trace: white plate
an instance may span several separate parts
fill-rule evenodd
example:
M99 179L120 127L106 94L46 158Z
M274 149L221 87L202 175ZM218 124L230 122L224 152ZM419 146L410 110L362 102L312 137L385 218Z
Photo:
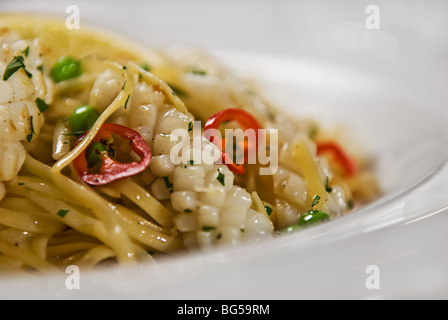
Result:
M414 30L407 28L386 28L372 31L361 27L363 22L349 19L365 15L361 6L343 7L320 3L304 6L305 12L295 1L282 1L284 8L271 6L269 1L220 4L218 9L202 1L188 2L172 1L162 4L127 1L127 8L115 4L104 6L105 1L77 1L82 18L133 36L148 44L163 45L179 41L209 45L211 52L238 73L258 79L265 95L288 112L297 116L319 116L323 121L340 122L353 128L378 157L379 175L386 195L379 201L343 218L274 240L201 255L187 255L164 261L150 267L102 271L81 275L81 289L71 291L65 286L66 275L43 278L9 278L0 280L0 298L68 298L209 299L294 299L347 298L351 299L428 298L448 298L448 254L445 247L448 237L444 227L448 221L448 167L448 113L445 106L448 100L442 84L447 82L447 61L437 58L446 48L438 42L445 34L433 34L425 25L429 18L444 23L435 7L428 8L417 27L424 37L425 49L420 48L407 38ZM50 1L25 1L18 3L10 1L1 9L41 11L50 10L63 15L68 4L62 1L52 7L44 6ZM404 24L401 8L383 4L382 21L395 17ZM413 2L409 2L407 10L417 13L419 6ZM374 275L378 284L380 288L369 288ZM316 19L307 21L307 13ZM246 19L253 25L246 28ZM428 33L435 37L429 42Z

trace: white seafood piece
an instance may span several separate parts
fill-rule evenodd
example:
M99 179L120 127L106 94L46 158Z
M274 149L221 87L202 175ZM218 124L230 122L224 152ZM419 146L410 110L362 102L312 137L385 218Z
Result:
M186 247L197 247L204 249L222 244L231 245L246 241L251 241L272 235L274 231L273 224L266 214L255 211L252 207L253 202L252 197L246 190L234 184L234 175L226 165L200 161L196 163L188 157L179 164L173 164L170 153L181 140L171 139L173 131L180 128L188 130L190 124L193 120L190 116L180 112L173 108L152 104L157 111L157 118L152 120L157 124L151 126L154 131L153 146L152 150L153 156L149 169L157 178L149 183L152 194L160 201L170 201L172 208L178 212L174 219L175 226L182 235ZM201 139L201 151L205 151L215 145L205 139ZM193 151L194 147L193 133L189 131L190 139L187 153ZM140 108L140 112L148 111L148 119L155 115L155 110ZM130 123L141 123L136 121Z
M98 76L94 82L93 86L90 93L89 102L90 105L96 107L99 111L103 111L115 98L120 92L124 82L124 79L122 73L114 69L108 68L103 73Z
M43 123L43 115L36 106L34 102L27 100L14 100L16 101L0 104L0 131L3 135L0 135L0 143L13 142L19 142L25 140L31 141L37 137L40 131L40 128Z
M48 104L52 99L51 81L45 77L39 69L43 62L43 53L37 39L29 40L20 39L16 33L3 30L0 34L0 130L0 147L1 151L0 164L0 181L6 181L14 178L22 166L25 155L25 150L23 143L30 142L38 136L44 120L43 115L36 102L38 98ZM19 60L18 56L24 64L8 77L4 76L10 62Z
M274 187L274 191L275 195L288 201L300 207L304 207L307 199L307 188L305 180L299 175L294 173L281 166L273 176Z
M25 160L26 156L26 152L24 147L22 143L18 142L8 142L4 143L0 143L0 181L10 181L15 177L22 166Z

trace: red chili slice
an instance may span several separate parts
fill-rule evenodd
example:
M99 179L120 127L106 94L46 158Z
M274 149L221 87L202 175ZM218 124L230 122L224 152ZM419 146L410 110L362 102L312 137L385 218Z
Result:
M235 164L225 152L226 140L213 135L213 142L210 136L207 136L207 130L213 129L217 131L219 127L223 122L236 121L244 131L248 129L252 129L255 131L256 139L256 143L255 148L257 148L258 140L258 130L262 128L257 119L248 112L242 109L234 108L227 109L224 109L211 116L207 121L204 128L206 138L222 149L222 162L227 165L232 172L239 174L243 174L245 170L244 164ZM249 153L249 148L254 147L243 141L243 146L245 158L245 162Z
M341 165L347 175L351 176L355 175L358 171L358 164L340 145L335 142L331 141L322 141L317 143L317 154L329 153L333 155L338 163Z
M103 185L122 178L132 176L141 172L147 168L151 159L151 151L139 133L127 127L121 125L109 123L104 123L92 141L98 142L110 139L114 133L123 139L130 141L130 147L140 158L139 162L120 163L112 159L106 154L101 154L102 162L99 173L89 173L85 149L81 153L74 161L73 163L76 170L80 175L83 181L91 185ZM86 134L85 134L78 139L76 144L80 143Z

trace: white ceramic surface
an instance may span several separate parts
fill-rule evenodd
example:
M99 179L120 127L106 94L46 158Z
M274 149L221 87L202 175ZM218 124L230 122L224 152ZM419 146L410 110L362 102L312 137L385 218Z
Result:
M66 275L42 278L0 278L0 298L49 298L226 299L337 299L448 298L448 254L446 250L448 214L448 117L446 84L448 76L447 22L441 12L448 8L444 1L432 1L429 5L422 1L376 1L381 14L381 30L368 30L364 24L368 1L342 1L338 5L331 1L189 1L131 1L110 3L106 1L3 1L0 10L23 10L64 14L67 5L79 5L82 20L129 35L149 45L161 46L179 42L200 44L241 75L257 79L265 94L271 101L295 116L316 116L325 121L347 124L377 157L379 176L386 195L379 201L340 219L280 238L207 254L182 256L142 268L101 271L81 275L81 289L69 291L65 285ZM366 284L369 266L376 266L380 272L380 289L369 289Z

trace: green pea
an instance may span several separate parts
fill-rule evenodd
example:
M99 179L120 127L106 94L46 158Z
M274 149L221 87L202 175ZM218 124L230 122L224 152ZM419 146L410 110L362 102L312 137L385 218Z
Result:
M301 227L299 225L295 224L293 225L291 225L284 228L278 231L279 234L290 233L300 229Z
M61 56L51 70L50 75L56 83L70 79L78 77L82 74L81 61L69 56Z
M88 167L90 168L94 166L101 161L101 159L100 154L107 151L105 145L99 142L95 142L90 145L89 146L86 151L86 158Z
M329 219L329 215L324 212L320 210L313 210L306 212L300 216L298 223L298 225L305 225L319 221Z
M72 133L76 134L80 134L90 129L96 121L98 119L99 115L98 111L94 108L85 104L84 106L79 107L73 112L69 118L69 123Z

